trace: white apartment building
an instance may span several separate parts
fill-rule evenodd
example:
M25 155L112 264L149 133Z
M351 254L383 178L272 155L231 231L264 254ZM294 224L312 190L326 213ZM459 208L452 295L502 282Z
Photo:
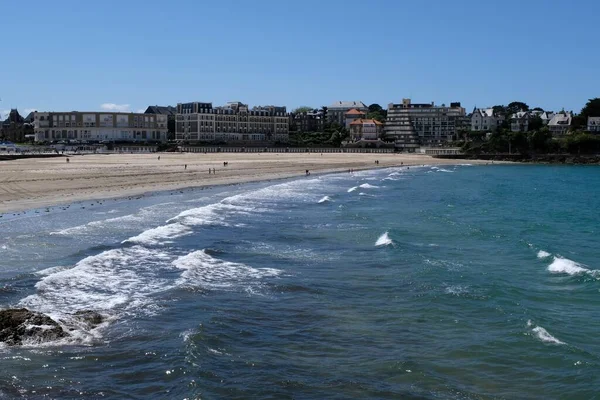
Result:
M457 129L461 124L465 116L465 110L459 102L451 103L450 107L443 105L437 107L434 103L416 104L411 103L411 99L403 99L401 104L389 103L385 127L386 138L394 139L396 147L409 152L414 152L419 146L438 146L453 139Z
M343 126L345 125L346 115L349 111L354 109L365 114L368 113L368 108L363 102L359 101L337 101L327 107L327 120L331 123L335 122ZM365 117L363 115L361 118Z
M181 141L200 142L204 141L225 142L249 142L260 143L287 142L289 138L289 115L286 111L286 107L278 106L266 106L254 107L250 110L247 105L239 102L231 102L221 107L213 107L212 103L198 102L177 104L175 139Z
M135 113L89 112L39 112L35 111L33 117L35 142L66 141L107 142L163 142L167 140L167 116Z
M493 132L497 130L504 120L505 118L493 112L493 108L479 109L475 108L471 116L471 131L484 131Z
M600 117L588 117L587 125L587 129L589 132L600 133Z

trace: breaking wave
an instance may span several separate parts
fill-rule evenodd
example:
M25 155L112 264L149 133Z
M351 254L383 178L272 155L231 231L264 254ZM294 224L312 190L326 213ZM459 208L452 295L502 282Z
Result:
M380 236L377 240L375 244L375 246L385 246L390 245L394 242L389 238L388 232L386 232Z
M547 258L551 256L551 254L543 250L539 250L537 254L537 257L541 259Z
M565 345L566 343L561 341L555 337L550 334L546 329L540 326L536 326L530 330L536 338L544 343L548 343L560 345ZM527 323L527 327L534 326L530 319Z
M372 189L379 188L379 186L372 185L368 183L364 183L359 186L361 188L368 189Z
M330 202L331 200L331 198L329 196L325 196L318 201L319 204L327 202Z
M199 286L203 288L216 288L223 289L232 287L250 281L255 281L267 277L275 277L281 274L281 270L270 268L253 268L241 263L230 262L212 257L204 250L199 250L180 257L172 262L173 266L184 271L181 276L179 284L188 285Z
M547 268L549 272L556 274L565 274L573 276L578 275L588 274L592 276L597 277L600 271L595 270L591 270L587 268L582 264L576 262L559 256L555 256L552 263Z
M358 189L358 186L355 186L347 190L348 193L352 192Z

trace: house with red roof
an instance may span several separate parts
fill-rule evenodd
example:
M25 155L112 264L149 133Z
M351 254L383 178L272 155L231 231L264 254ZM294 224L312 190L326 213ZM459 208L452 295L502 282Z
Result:
M362 140L367 141L371 140L375 141L379 139L383 133L384 125L379 121L372 119L366 119L360 118L353 121L349 126L351 139L354 141L360 141Z

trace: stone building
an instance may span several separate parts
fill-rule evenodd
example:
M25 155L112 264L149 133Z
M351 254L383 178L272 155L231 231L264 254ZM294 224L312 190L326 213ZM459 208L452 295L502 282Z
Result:
M262 145L287 142L289 138L289 115L284 106L260 106L249 109L248 105L240 102L230 102L220 107L213 107L212 103L193 102L177 104L176 123L176 140L192 142L211 142L253 145Z

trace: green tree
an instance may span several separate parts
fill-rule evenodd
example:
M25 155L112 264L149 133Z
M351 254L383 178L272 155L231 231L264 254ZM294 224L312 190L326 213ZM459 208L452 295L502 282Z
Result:
M552 136L548 128L546 126L538 130L531 132L529 136L529 140L530 146L534 151L541 152L545 153L550 151L550 143L552 139Z
M540 107L536 107L531 110L533 111L539 111L543 112L546 111L542 108Z
M513 114L520 111L528 111L529 107L526 103L522 102L515 101L508 104L506 108L507 113L509 114Z
M495 114L504 115L506 116L507 115L507 111L505 106L501 105L497 105L492 107Z
M369 119L374 119L381 122L384 122L386 117L387 117L387 110L383 109L379 104L373 103L375 104L371 104L368 108L368 112L366 117Z
M595 98L593 99L589 99L585 106L582 109L579 115L580 115L586 119L586 123L588 117L600 117L600 98Z
M544 126L543 121L540 116L536 115L530 118L528 127L529 131L536 131L540 129Z
M302 113L309 112L313 110L313 108L308 106L302 106L293 110L292 112L296 114Z

